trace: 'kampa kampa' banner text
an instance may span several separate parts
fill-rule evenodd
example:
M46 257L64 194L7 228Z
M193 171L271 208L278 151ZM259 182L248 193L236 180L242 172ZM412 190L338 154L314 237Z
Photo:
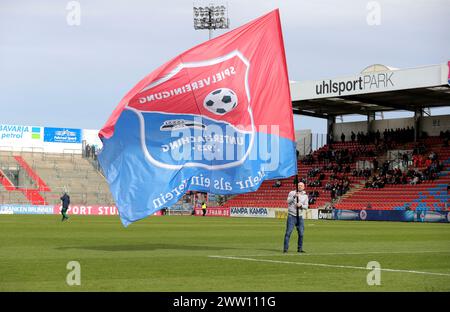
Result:
M154 71L137 84L121 101L99 134L104 144L99 160L107 179L122 221L125 226L173 204L188 190L222 194L234 194L255 191L265 179L283 178L294 175L297 170L292 110L285 56L278 9L267 15L185 52Z

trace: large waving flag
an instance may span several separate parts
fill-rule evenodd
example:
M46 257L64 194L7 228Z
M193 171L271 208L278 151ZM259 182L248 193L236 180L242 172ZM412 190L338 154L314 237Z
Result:
M222 194L235 194L256 191L264 180L293 176L297 171L292 108L282 34L278 9L267 14L243 26L188 50L160 67L140 81L121 101L99 133L103 146L99 159L119 211L124 227L161 209L175 204L188 190Z

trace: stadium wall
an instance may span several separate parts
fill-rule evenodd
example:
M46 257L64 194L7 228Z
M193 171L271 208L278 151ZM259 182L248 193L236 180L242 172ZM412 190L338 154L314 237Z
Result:
M312 220L340 220L363 221L387 221L410 222L427 222L450 223L450 211L430 211L418 210L414 211L400 210L342 210L320 209L308 209L305 214L305 219ZM287 209L283 208L247 207L234 207L230 208L220 207L211 207L207 209L206 217L249 217L268 218L287 219ZM0 205L0 215L23 214L54 215L60 214L61 205ZM76 205L70 205L68 212L69 215L118 215L118 209L114 206L108 206L94 205L90 206ZM203 216L203 210L195 208L195 216ZM163 215L161 210L156 213L152 216L159 216Z
M82 154L83 145L87 144L94 145L101 148L101 142L98 136L98 130L66 128L43 127L37 126L18 125L0 124L0 150L27 152L63 153L78 154Z
M295 132L296 148L298 152L299 150L299 155L303 156L309 154L311 151L312 144L311 139L312 135L311 134L311 130L307 129L305 130L296 130Z

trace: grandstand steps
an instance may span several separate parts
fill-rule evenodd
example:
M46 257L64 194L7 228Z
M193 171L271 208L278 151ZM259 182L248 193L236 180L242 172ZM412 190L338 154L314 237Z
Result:
M441 163L444 167L442 171L438 173L438 179L431 181L425 181L416 185L407 184L399 185L387 185L382 189L363 188L349 194L338 203L335 207L339 209L365 209L370 202L372 209L389 210L402 210L406 209L419 210L434 210L438 211L448 209L450 198L448 194L448 185L450 182L450 148L442 145L444 144L436 144L436 140L425 145L427 154L432 151L436 152ZM414 168L417 169L424 170L424 167Z
M342 195L339 199L339 201L347 198L351 196L356 192L363 188L365 183L364 182L360 182L360 183L353 186L346 194Z
M108 184L105 179L89 160L81 157L82 155L17 152L9 152L0 151L0 167L11 166L18 166L25 172L35 181L36 187L25 189L19 189L9 192L0 186L0 203L41 204L60 204L60 197L63 191L67 191L71 197L71 203L77 205L113 205L114 201L110 193Z
M20 191L14 190L16 191L4 191L0 185L0 204L29 204L29 200L25 197L25 194Z

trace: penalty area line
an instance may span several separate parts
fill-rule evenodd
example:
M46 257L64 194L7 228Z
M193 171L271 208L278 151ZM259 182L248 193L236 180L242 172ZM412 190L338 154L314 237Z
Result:
M226 256L220 256L210 255L209 258L213 258L234 260L247 261L260 262L282 264L290 264L299 265L324 267L333 268L353 269L364 270L373 270L370 268L355 266L339 265L331 264L313 263L303 262L296 262L276 260L262 259L246 258L242 257ZM380 271L391 272L404 273L421 274L428 275L445 276L450 277L450 274L444 273L427 272L421 271L409 270L405 270L391 269L381 268Z

